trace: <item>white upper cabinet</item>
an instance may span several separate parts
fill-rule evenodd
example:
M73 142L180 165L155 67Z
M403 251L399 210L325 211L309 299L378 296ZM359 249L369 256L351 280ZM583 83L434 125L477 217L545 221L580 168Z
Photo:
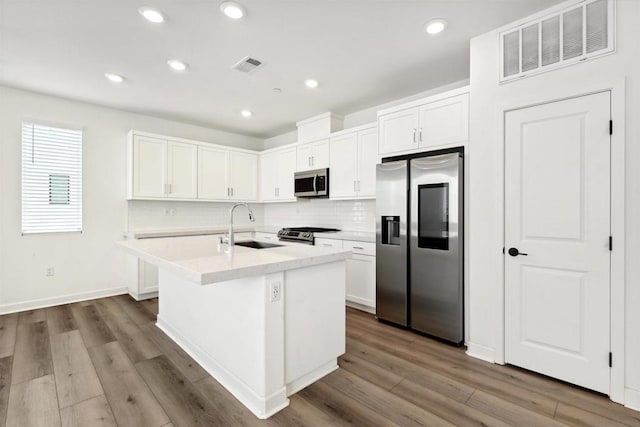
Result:
M127 174L128 188L127 199L220 200L257 200L258 153L245 150L229 149L221 146L144 133L132 130L129 135L129 142Z
M450 93L441 94L425 100L414 102L378 112L379 138L379 155L406 153L428 149L435 149L464 144L468 141L469 105L469 95L459 89Z
M168 141L167 146L168 183L167 194L167 198L188 199L193 199L197 197L197 146L193 144L180 142Z
M128 197L131 198L139 197L148 198L166 198L167 182L167 153L166 140L147 137L136 136L130 143L131 146L129 152L132 158L129 161L129 179L130 185Z
M198 146L198 199L220 200L228 198L228 192L227 151L222 149L210 147Z
M230 198L234 200L257 200L257 183L258 155L251 153L229 151L228 153L229 171L229 178Z
M336 199L375 197L376 178L375 174L377 159L377 131L375 127L340 134L331 138L330 147L330 197Z
M260 182L260 188L261 200L266 201L290 201L295 200L294 193L294 174L296 170L296 146L284 149L270 152L261 155Z
M300 171L325 168L329 167L329 155L330 151L329 144L329 138L299 145L297 148L297 170Z

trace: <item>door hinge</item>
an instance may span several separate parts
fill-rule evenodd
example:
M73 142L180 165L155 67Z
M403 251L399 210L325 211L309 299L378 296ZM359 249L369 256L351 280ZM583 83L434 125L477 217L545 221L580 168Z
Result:
M612 135L613 133L613 120L610 120L609 123L609 134Z
M612 251L613 249L613 240L612 236L609 236L609 250Z
M613 359L612 352L609 352L609 367L613 367L612 366Z

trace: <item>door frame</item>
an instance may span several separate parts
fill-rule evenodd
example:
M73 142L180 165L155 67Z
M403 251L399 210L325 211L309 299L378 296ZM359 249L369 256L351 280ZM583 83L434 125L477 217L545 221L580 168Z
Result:
M611 253L610 290L610 350L613 354L613 365L610 369L610 400L625 404L625 139L625 102L626 86L624 78L594 84L586 84L583 90L557 90L555 96L530 94L508 103L501 104L498 109L498 120L502 143L501 157L502 171L502 204L501 215L503 247L505 240L505 182L506 114L511 111L532 107L603 92L610 92L611 106L611 118L614 122L613 134L611 136L610 222L611 234L613 238L613 249ZM505 259L503 255L501 269L501 281L499 285L499 310L496 328L497 338L496 342L495 363L505 364Z

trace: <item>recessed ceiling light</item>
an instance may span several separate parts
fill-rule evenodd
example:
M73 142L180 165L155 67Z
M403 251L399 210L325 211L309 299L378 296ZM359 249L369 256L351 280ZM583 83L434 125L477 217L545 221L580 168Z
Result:
M227 1L229 2L224 2L220 5L220 9L222 13L223 13L228 17L232 19L240 19L244 17L246 13L246 9L240 4L232 1Z
M187 64L179 60L173 59L168 61L168 65L175 71L181 72L186 70L188 66Z
M305 85L309 88L317 88L319 84L317 80L312 79L309 79L305 80Z
M121 83L124 81L124 77L121 76L121 75L110 73L105 73L105 77L112 82L117 83Z
M438 34L438 33L442 32L445 28L447 23L445 20L441 19L435 19L430 21L425 24L425 28L426 32L432 35Z
M153 23L161 23L165 21L165 17L159 10L149 7L139 7L139 12L144 18Z
M253 114L250 110L244 109L245 110L241 110L240 114L244 117L246 118L250 118Z

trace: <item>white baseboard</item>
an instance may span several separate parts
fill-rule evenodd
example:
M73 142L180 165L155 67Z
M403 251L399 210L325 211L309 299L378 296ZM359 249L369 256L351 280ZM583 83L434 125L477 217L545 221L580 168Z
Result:
M129 291L127 287L120 287L118 288L113 288L100 290L67 295L40 299L8 304L0 305L0 314L6 314L23 311L54 306L57 305L73 303L88 300L107 297L117 295L125 294Z
M286 395L286 387L283 387L271 395L262 397L257 394L240 379L221 365L213 358L199 347L191 342L158 315L157 326L164 332L179 346L188 354L233 395L258 418L263 419L267 418L289 405L289 400Z
M467 348L466 354L472 357L492 363L495 363L495 350L491 348L470 342L466 342Z
M287 396L291 396L299 391L315 382L339 368L336 358L309 373L299 378L292 381L286 386L287 390Z
M640 412L640 391L633 389L629 388L625 388L625 401L624 405L629 408Z
M138 293L131 290L129 290L129 294L137 301L139 301L154 298L158 296L158 291L154 291L145 293Z
M347 300L346 302L346 306L363 311L376 315L376 311L375 307L372 307L368 305L359 303L352 301Z

